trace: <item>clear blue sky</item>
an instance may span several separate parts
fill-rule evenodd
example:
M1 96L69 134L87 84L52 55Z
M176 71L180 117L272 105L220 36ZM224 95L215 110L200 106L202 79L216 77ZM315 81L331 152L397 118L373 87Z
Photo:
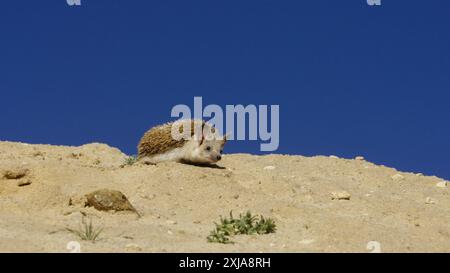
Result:
M194 96L203 96L204 104L280 104L280 153L311 155L364 156L370 161L408 171L421 172L450 179L450 105L450 0L382 0L382 7L369 7L364 0L325 0L293 1L213 0L153 1L83 0L81 7L69 7L64 0L47 1L3 1L0 10L0 140L76 145L92 142L104 142L132 155L142 133L151 126L169 120L171 107L180 103L192 105ZM235 142L227 144L226 152L242 152L259 153L259 142Z

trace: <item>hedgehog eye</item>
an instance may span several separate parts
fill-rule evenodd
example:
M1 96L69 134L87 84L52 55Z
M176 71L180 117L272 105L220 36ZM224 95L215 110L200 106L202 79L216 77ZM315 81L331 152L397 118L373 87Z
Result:
M223 153L223 149L221 149L220 152L221 155Z
M212 149L210 148L212 147L208 146L206 148L207 151L210 151Z

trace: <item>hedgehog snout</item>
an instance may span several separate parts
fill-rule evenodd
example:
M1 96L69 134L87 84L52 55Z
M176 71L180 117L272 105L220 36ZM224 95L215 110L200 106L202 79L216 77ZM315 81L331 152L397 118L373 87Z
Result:
M212 162L216 162L220 160L222 159L220 158L222 158L220 154L216 153L213 153L209 155L209 157Z

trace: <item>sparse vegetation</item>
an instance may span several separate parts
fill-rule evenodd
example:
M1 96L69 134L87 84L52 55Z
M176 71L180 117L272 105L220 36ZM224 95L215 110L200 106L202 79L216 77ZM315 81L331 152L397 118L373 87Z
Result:
M273 233L276 231L276 227L275 223L271 218L267 218L267 219L262 216L252 215L249 210L245 215L240 214L238 218L234 218L231 211L229 218L225 218L221 217L219 224L215 223L216 226L214 230L210 232L210 234L207 238L207 242L221 243L226 244L233 243L228 236L243 234L249 235L256 234L264 234Z
M103 230L103 228L95 228L92 222L92 219L89 219L89 223L87 223L85 218L83 216L82 221L82 222L79 228L77 229L66 228L66 230L76 235L82 240L91 241L93 242L98 239L98 238L100 234Z
M137 157L136 155L132 155L128 157L125 160L124 165L126 165L130 166L136 163L137 161Z

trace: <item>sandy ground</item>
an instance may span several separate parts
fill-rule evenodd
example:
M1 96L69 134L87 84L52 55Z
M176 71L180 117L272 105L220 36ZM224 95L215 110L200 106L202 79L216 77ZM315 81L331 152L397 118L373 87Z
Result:
M226 155L218 165L224 168L208 168L169 162L151 166L140 165L122 166L127 156L117 149L103 144L90 144L79 147L36 145L0 141L0 252L69 252L66 245L71 241L79 241L82 252L368 252L372 250L384 252L450 252L450 209L449 186L443 179L411 173L401 173L392 168L375 165L362 159L343 159L325 156L310 157L279 155L256 156L245 154ZM213 228L220 215L227 216L230 210L237 214L248 210L274 219L277 225L277 232L269 235L241 235L231 238L237 243L228 245L207 242L206 237ZM130 212L105 212L77 203L85 194L103 188L122 191L142 217ZM92 219L94 225L104 229L95 243L83 241L65 229L79 227L83 214ZM345 191L351 195L349 200L332 199L332 192ZM22 171L23 177L10 177Z

